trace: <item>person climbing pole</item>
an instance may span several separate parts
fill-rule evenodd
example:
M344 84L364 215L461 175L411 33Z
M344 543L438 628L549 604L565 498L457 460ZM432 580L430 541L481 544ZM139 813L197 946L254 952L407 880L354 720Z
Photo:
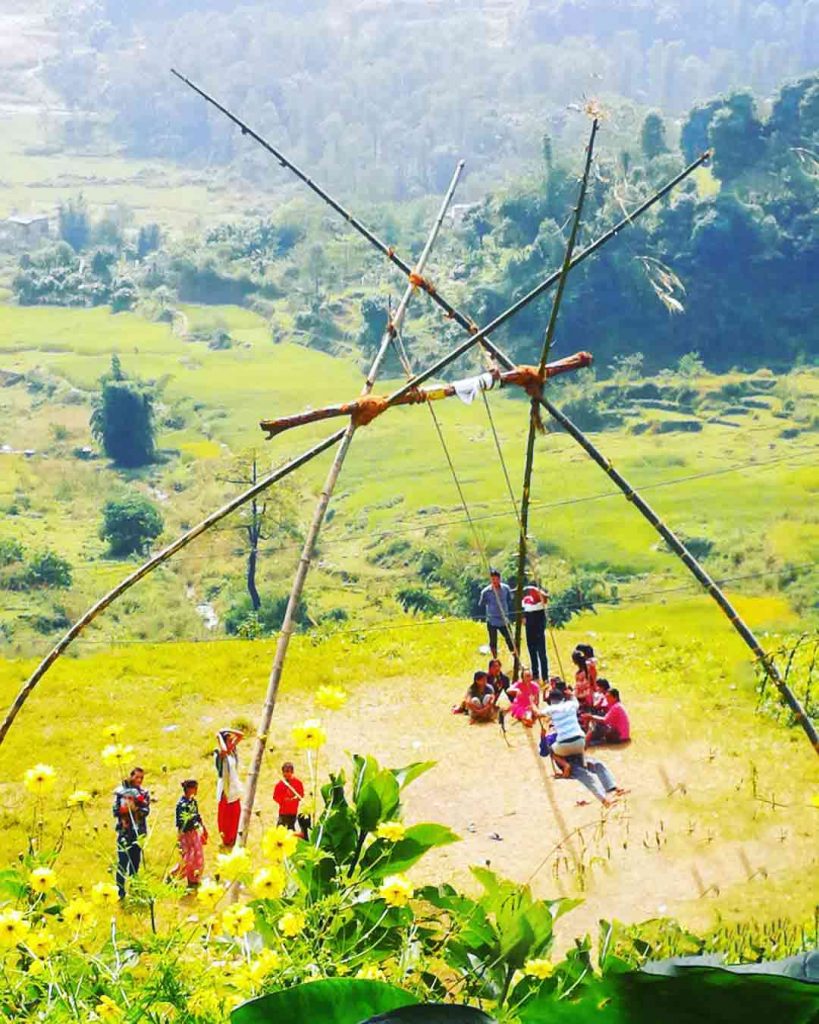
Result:
M243 792L243 787L238 774L238 758L237 747L244 735L241 731L234 729L222 729L217 734L217 747L214 753L214 761L217 774L217 823L222 843L225 847L232 848L235 844L237 838Z
M527 648L529 653L533 679L545 682L549 679L548 658L546 644L546 616L549 597L548 591L531 581L524 589L522 600Z
M499 633L504 639L510 652L514 653L514 645L509 626L513 614L512 607L512 595L509 586L502 582L500 571L495 568L490 568L490 584L481 591L478 603L478 613L484 615L487 627L490 648L493 658L497 659L497 638Z

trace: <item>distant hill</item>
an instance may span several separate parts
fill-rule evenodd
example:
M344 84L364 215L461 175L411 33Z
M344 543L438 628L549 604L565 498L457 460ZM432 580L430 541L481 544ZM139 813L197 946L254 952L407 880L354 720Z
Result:
M819 67L819 5L813 0L773 3L754 0L673 0L659 5L632 0L533 0L529 2L357 2L333 0L236 3L232 0L151 0L136 4L126 0L80 1L59 7L51 23L59 32L59 53L42 69L47 82L75 112L65 131L75 142L92 137L103 117L107 130L133 154L222 162L241 157L245 172L265 173L266 165L238 144L237 135L168 75L170 66L180 67L294 151L325 179L357 192L399 198L441 189L454 155L465 157L474 176L494 181L536 154L543 130L559 136L567 125L566 106L592 95L618 106L623 100L675 116L719 92L743 86L768 97L783 79Z

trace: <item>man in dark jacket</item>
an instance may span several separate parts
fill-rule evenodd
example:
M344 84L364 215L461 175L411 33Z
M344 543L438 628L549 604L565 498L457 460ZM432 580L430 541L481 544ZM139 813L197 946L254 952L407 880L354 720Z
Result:
M137 874L141 864L143 848L147 835L147 818L150 812L150 794L142 785L144 778L144 770L140 767L135 767L119 787L115 790L112 809L117 837L117 864L116 879L120 900L125 898L125 878Z

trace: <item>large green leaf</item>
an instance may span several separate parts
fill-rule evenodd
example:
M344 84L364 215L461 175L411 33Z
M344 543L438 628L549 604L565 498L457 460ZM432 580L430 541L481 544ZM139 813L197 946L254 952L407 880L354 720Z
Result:
M388 770L381 770L361 786L356 802L356 809L360 828L368 833L374 831L378 824L393 817L399 806L400 792L399 786L392 772Z
M399 769L391 769L392 772L399 786L402 790L420 776L437 765L435 761L425 761L423 762L416 762Z
M471 1007L446 1004L425 1004L405 1007L373 1017L360 1024L497 1024L496 1020L480 1010Z
M411 994L383 982L340 978L306 983L265 995L242 1004L233 1011L231 1016L233 1024L360 1024L374 1015L417 1003L417 999Z
M354 766L353 777L353 801L357 803L362 788L374 778L380 770L378 762L373 756L369 755L364 756L356 754L352 756Z
M394 843L383 840L377 840L370 845L362 858L361 865L372 877L381 877L388 874L405 871L414 864L430 849L459 841L460 837L444 826L430 823L424 823L410 826L401 840Z
M675 975L667 976L636 971L625 974L613 974L603 979L595 978L575 990L575 998L559 1000L551 993L533 999L520 1010L521 1024L585 1024L592 1019L597 1024L703 1024L748 1024L755 1021L788 1024L815 1024L819 1019L819 988L813 984L781 976L738 974L718 968L686 968Z

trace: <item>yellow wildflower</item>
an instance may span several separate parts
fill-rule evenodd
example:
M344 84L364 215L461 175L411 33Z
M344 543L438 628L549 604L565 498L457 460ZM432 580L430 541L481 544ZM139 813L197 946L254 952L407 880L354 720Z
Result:
M45 893L56 885L56 875L54 871L47 867L39 867L32 870L29 875L28 883L30 888L37 892Z
M38 796L43 795L51 790L55 784L56 780L56 774L54 768L45 764L38 764L24 772L24 785L29 791Z
M542 980L551 977L554 972L554 966L549 960L536 958L527 960L523 967L524 974Z
M53 950L56 944L56 940L52 933L43 928L32 932L27 937L25 943L28 950L38 958L45 958L49 956Z
M208 879L203 880L198 889L197 898L206 908L211 909L219 902L225 892L224 888L213 881Z
M332 685L322 685L317 690L315 696L315 701L318 706L328 710L338 710L342 708L348 699L346 691L340 687Z
M134 750L132 746L116 743L109 744L101 751L101 758L104 763L109 766L114 765L121 765L130 758Z
M98 906L113 905L118 902L118 892L117 888L112 882L101 882L94 883L91 889L91 901Z
M215 1018L222 1019L223 1015L222 998L215 988L208 986L202 986L189 997L187 1004L187 1009L195 1018Z
M68 796L67 801L67 805L70 807L81 807L92 800L92 795L88 792L84 790L77 790Z
M413 894L414 888L407 878L400 874L385 877L379 891L379 896L390 906L401 907L406 905Z
M262 843L262 849L266 858L275 861L279 861L288 856L292 855L298 845L298 839L294 832L282 825L278 825L264 832Z
M260 952L249 964L249 971L250 977L253 983L258 986L269 974L280 967L281 963L281 959L278 953L269 948L265 947Z
M101 734L103 738L112 742L117 741L124 731L124 725L117 723L110 723L102 728Z
M92 911L93 909L91 903L82 897L78 897L68 903L62 910L62 919L67 923L77 928L93 923Z
M45 970L46 965L42 959L36 958L30 962L26 972L32 977L36 977L42 974Z
M814 795L813 795L811 799L811 802L814 807L819 808L819 793Z
M230 906L222 913L221 922L223 930L229 935L236 936L242 936L251 930L255 923L255 915L253 909L246 905L235 904Z
M251 859L246 847L236 847L231 850L217 855L217 865L216 874L217 878L234 881L247 874L251 869Z
M243 991L252 987L252 980L250 972L247 966L244 962L228 963L223 966L221 974L221 983L237 990Z
M402 823L394 821L382 822L377 828L376 833L376 837L392 843L396 843L404 838L406 832L406 828Z
M25 919L21 911L9 908L0 914L0 946L16 946L26 937L31 927L29 921Z
M362 965L356 975L357 978L365 980L371 980L375 981L384 979L384 973L377 964L371 964Z
M270 868L264 868L258 871L254 877L251 886L253 893L258 897L264 899L278 899L282 894L286 880L284 872L275 864Z
M300 749L316 750L326 743L326 733L318 720L312 719L304 722L300 725L294 726L292 730L292 735L295 745Z
M97 1016L103 1021L117 1021L121 1019L123 1015L122 1009L107 995L102 995L95 1008Z
M300 934L304 929L306 925L306 919L304 914L300 912L286 912L278 921L277 926L280 932L286 937L294 937Z

